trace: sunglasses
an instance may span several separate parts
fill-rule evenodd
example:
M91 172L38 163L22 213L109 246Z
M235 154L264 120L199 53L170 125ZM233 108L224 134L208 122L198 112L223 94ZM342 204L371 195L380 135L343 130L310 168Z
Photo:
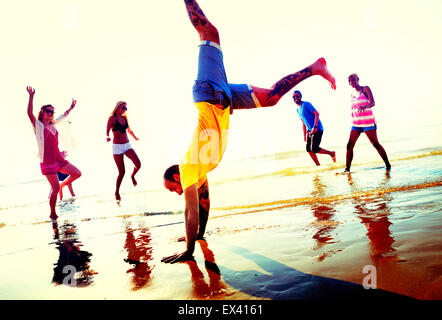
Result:
M43 110L44 112L52 115L54 114L54 110L44 109Z
M124 106L123 108L122 106L122 110L126 111L127 109L128 108Z

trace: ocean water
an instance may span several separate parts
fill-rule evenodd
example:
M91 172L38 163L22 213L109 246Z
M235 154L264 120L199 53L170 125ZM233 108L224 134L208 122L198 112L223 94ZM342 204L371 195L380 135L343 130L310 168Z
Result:
M213 286L213 272L209 271L197 282L194 276L198 269L180 270L172 275L158 260L183 244L176 244L176 239L184 233L183 214L184 199L163 189L160 182L154 187L134 187L129 184L129 172L123 184L122 200L119 204L113 199L114 177L105 170L83 175L73 186L78 196L71 198L66 188L64 201L59 201L57 207L59 218L55 224L50 222L48 200L49 184L42 178L0 185L0 270L4 276L0 281L0 299L105 298L188 299L271 298L294 298L280 282L292 285L294 293L300 285L291 278L280 279L273 273L275 289L260 290L240 281L236 275L252 267L246 260L248 251L299 272L361 284L361 270L364 265L376 265L380 278L377 286L384 290L417 298L442 299L442 146L439 123L430 126L379 137L391 159L392 171L386 174L382 160L363 135L356 146L351 174L343 174L345 150L342 146L335 147L339 161L334 165L328 156L318 155L322 165L317 168L303 150L291 150L221 163L209 176L211 209L206 235L212 250L202 249L204 257L197 256L197 262L206 259L207 252L217 258L217 285ZM63 284L66 266L75 266L76 288ZM231 254L244 253L240 258L230 260ZM93 182L98 179L106 181L98 187ZM227 250L232 246L241 246L242 250ZM260 260L252 263L259 271Z

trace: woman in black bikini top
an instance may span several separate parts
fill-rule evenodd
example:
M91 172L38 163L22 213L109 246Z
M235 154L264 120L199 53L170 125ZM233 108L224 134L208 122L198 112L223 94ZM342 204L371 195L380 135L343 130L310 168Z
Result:
M115 123L112 129L113 132L118 131L122 133L126 133L126 130L128 127L127 119L125 119L125 124L123 125L116 119Z
M114 160L117 166L119 172L116 183L115 199L119 202L121 198L119 191L125 172L124 155L131 159L134 165L134 169L131 176L134 187L138 184L135 179L135 175L139 170L141 166L141 163L137 155L131 146L126 131L136 140L139 140L130 128L128 122L126 114L127 108L127 104L123 101L119 101L110 116L108 120L106 131L107 137L107 143L111 140L109 136L110 128L113 132L113 140L112 147Z

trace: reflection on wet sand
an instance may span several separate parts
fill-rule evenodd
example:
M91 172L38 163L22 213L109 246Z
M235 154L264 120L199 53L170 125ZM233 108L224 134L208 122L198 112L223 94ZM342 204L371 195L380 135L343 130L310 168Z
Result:
M200 240L197 242L199 243L204 256L205 262L204 262L207 273L209 278L208 284L203 273L199 268L197 262L194 260L185 262L189 267L191 274L191 278L193 286L193 297L200 299L219 299L223 296L227 295L226 288L224 283L221 278L221 274L220 270L216 264L213 252L209 249L206 241Z
M396 259L395 255L392 256L391 253L396 251L393 247L394 239L390 230L391 223L388 217L392 211L388 204L393 198L389 195L384 193L380 193L377 195L373 194L364 196L356 196L352 197L352 202L354 203L355 213L367 229L367 236L370 242L370 255L372 260L375 265L379 262ZM350 174L348 174L348 182L352 191L360 192L360 190L355 181L353 181ZM385 185L391 176L387 175L381 185Z
M58 285L62 284L79 287L86 287L93 283L93 275L98 274L90 268L90 258L92 254L79 248L83 245L78 239L77 228L75 224L66 221L59 227L57 222L55 220L52 225L54 233L54 240L56 240L56 247L59 252L59 256L58 260L55 264L54 273L52 282Z
M316 246L314 250L322 249L326 244L335 243L336 241L332 235L332 231L337 227L338 223L334 218L336 211L334 208L333 202L324 203L318 202L312 202L311 207L312 213L316 220L311 224L316 231L312 237L316 242ZM315 198L319 198L321 199L327 197L324 189L325 185L321 183L320 179L318 175L316 175L313 180L313 189L312 196ZM323 261L327 257L331 256L335 251L329 251L325 252L318 257L318 261Z
M125 227L126 239L124 247L127 253L127 258L123 260L132 266L127 271L128 274L132 274L132 290L138 290L147 286L151 278L151 274L153 267L149 266L149 263L152 259L152 254L153 250L151 244L151 235L149 228L142 226L136 229L131 228L129 222Z

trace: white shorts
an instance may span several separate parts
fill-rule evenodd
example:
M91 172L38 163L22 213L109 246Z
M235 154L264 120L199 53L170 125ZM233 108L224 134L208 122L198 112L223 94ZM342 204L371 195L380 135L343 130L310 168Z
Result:
M132 148L129 141L128 143L122 144L112 144L112 150L114 155L123 154L129 150L129 149L133 149Z

